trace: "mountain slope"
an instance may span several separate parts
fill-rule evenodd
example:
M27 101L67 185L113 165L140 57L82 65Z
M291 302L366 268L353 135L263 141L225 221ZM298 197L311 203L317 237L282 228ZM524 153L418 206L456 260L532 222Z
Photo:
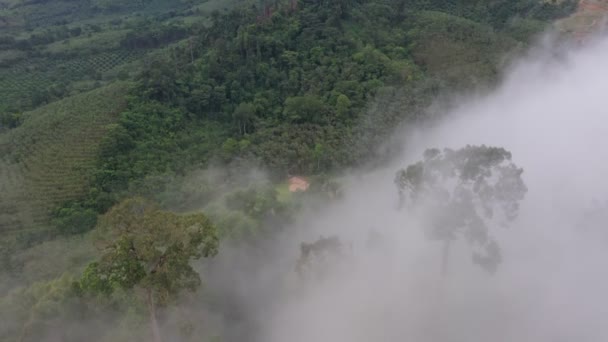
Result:
M95 165L100 143L109 125L115 121L119 112L124 108L125 100L124 95L128 87L125 83L116 83L112 85L62 100L24 114L25 119L22 125L6 133L0 135L0 185L3 189L0 193L0 231L5 237L8 232L21 232L25 229L34 229L38 227L48 225L50 211L64 202L82 197L88 191L87 186Z

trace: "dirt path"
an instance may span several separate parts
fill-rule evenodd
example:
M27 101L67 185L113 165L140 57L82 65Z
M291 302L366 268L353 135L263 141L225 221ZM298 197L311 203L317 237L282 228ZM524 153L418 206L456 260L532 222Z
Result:
M591 33L595 32L608 16L608 0L580 0L577 11L567 18L560 20L555 23L557 29L561 32L572 37L580 43L584 43L587 38Z
M588 11L601 11L608 12L608 2L604 1L581 0L579 3L578 10L577 12Z

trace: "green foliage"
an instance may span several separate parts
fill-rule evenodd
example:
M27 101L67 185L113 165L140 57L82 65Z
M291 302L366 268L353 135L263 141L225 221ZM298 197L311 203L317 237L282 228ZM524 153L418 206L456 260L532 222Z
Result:
M166 306L174 300L182 290L195 291L201 284L201 279L190 263L195 259L214 256L218 251L218 239L215 228L204 214L177 215L160 209L157 205L140 198L133 198L122 201L105 214L100 224L99 231L104 249L99 260L88 265L79 282L74 283L75 290L83 297L99 297L108 299L116 291L125 291L130 292L136 289L144 289L144 301L148 309L150 326L152 330L154 341L161 342L161 334L157 319L157 308Z
M125 50L115 51L101 52L97 51L90 54L78 54L74 56L34 57L19 61L7 68L0 68L0 106L5 106L14 111L34 108L80 92L77 82L88 81L94 83L89 89L101 86L102 75L122 65L135 60L143 55L136 51L129 51Z
M511 37L494 31L489 27L474 21L440 12L431 12L423 11L414 16L415 23L413 29L408 32L408 37L413 43L412 52L415 62L425 68L429 76L440 78L445 87L452 89L462 89L478 87L486 82L497 77L505 54L514 50L517 46L517 42Z
M243 243L254 240L255 238L260 236L260 229L261 223L253 218L240 211L234 210L226 210L216 209L210 214L218 228L219 234L222 240L230 241L234 243Z
M126 200L115 206L105 215L100 223L100 227L105 246L104 252L100 260L89 265L80 282L81 291L95 293L109 293L116 288L131 289L137 286L153 292L156 302L163 305L167 303L183 289L195 290L200 284L200 278L190 264L193 259L212 256L217 253L218 241L214 227L203 214L195 214L182 216L163 211L157 206L140 198Z
M352 104L350 100L346 95L342 94L341 94L337 96L336 105L336 111L339 117L342 118L348 118Z
M0 340L85 340L87 327L66 327L62 336L52 335L70 312L99 319L101 312L113 317L103 322L115 328L100 337L110 341L133 341L140 335L145 312L170 303L184 289L195 289L202 281L189 263L199 256L216 254L218 237L243 242L273 234L267 227L280 227L300 203L321 193L325 200L314 199L318 207L341 194L339 183L323 175L378 157L377 148L398 125L426 120L425 108L442 91L487 86L497 78L504 54L515 50L546 26L548 20L566 15L574 9L575 1L498 0L494 1L393 0L287 1L265 2L266 9L248 2L211 0L202 2L158 0L134 1L94 0L90 1L11 1L0 10L0 257L1 293L23 282L27 286L0 300ZM437 215L438 226L457 228L428 232L435 238L446 241L461 233L486 250L474 260L492 270L501 252L481 225L462 224L464 217L487 220L486 211L472 211L461 202L434 204L447 215ZM269 171L273 181L291 174L311 175L309 192L292 196L286 188L228 184L250 171L253 164ZM302 246L302 261L332 256L333 238ZM204 208L218 228L217 236L204 215L175 215L141 199L126 199L135 194L160 201L162 207L187 212ZM182 177L214 163L228 166L219 178ZM446 151L431 159L440 164L451 165L463 155ZM103 236L101 258L88 244L91 233ZM75 273L86 270L72 288L70 277L56 278L65 270ZM407 168L406 179L424 178L424 171ZM135 81L131 83L115 83L116 79ZM469 186L471 178L456 183ZM93 232L99 214L105 214ZM325 265L311 267L322 273ZM143 289L144 298L132 295ZM395 152L388 147L382 157Z
M53 321L70 318L70 312L65 308L70 306L73 294L71 285L72 279L68 274L57 279L46 282L38 282L29 287L20 289L5 297L0 299L0 318L3 323L0 327L0 338L4 341L40 341L52 331Z
M259 158L278 175L284 176L287 172L307 174L328 171L349 165L370 156L371 152L357 155L352 149L353 127L359 127L367 102L388 84L405 85L407 89L414 89L426 75L438 80L439 87L476 87L496 78L502 55L516 47L518 42L503 32L493 31L489 21L472 16L468 19L445 13L416 11L408 14L406 19L388 5L373 1L349 3L346 12L321 3L305 1L296 12L280 6L271 20L254 23L255 10L242 8L223 15L218 13L211 28L200 28L197 46L190 45L153 60L152 65L141 74L139 94L145 94L144 102L159 101L169 108L178 108L185 126L207 131L211 121L225 138L215 143L216 156L227 162L239 158ZM158 153L149 163L174 164ZM401 110L397 120L410 116L414 110ZM159 165L145 163L145 169L159 172ZM139 136L147 144L154 144L158 139ZM323 162L319 157L318 145L324 147ZM182 134L184 128L170 128ZM430 96L419 101L426 104Z
M3 128L7 128L10 129L15 128L19 125L21 124L21 113L15 112L0 112L0 132Z
M255 219L261 219L268 215L276 215L276 210L280 209L280 204L277 198L277 191L272 187L267 187L259 189L253 187L246 190L239 190L226 196L226 207L232 210L241 211Z
M263 153L256 145L256 141L264 141L269 132L290 134L301 124L325 125L332 136L344 135L347 125L362 109L367 97L386 80L399 80L400 71L394 68L399 64L385 57L378 61L372 47L369 53L356 54L358 48L355 41L345 36L350 33L328 22L316 23L332 9L326 7L319 14L317 4L307 3L298 11L285 16L278 16L270 22L251 24L251 10L241 10L239 18L230 13L208 30L204 30L206 49L198 61L186 65L192 54L186 50L171 61L159 59L153 68L141 75L142 93L152 99L167 102L187 110L184 114L206 120L189 121L203 130L210 120L219 123L232 140L223 141L223 158L250 155L272 165L283 164L285 160L302 159L293 169L302 172L313 172L319 163L310 162L315 143L308 141L298 148L301 152L292 157L287 146L270 154ZM237 149L235 140L241 142L241 135L251 135ZM342 155L327 159L345 160L348 156ZM276 122L287 123L277 132ZM338 164L325 163L324 167L334 167ZM324 141L323 145L335 145L335 142ZM331 149L335 154L341 153L340 149ZM317 141L326 139L317 135ZM279 172L287 169L282 165Z
M501 0L493 1L475 0L471 1L427 0L396 0L402 8L408 9L412 8L445 12L480 22L487 23L497 28L501 28L515 17L522 17L531 19L548 20L560 18L566 16L576 10L577 1L573 0L555 1L515 0Z
M88 186L93 176L101 142L107 130L107 125L116 120L117 113L124 107L123 97L128 85L119 83L63 100L23 114L23 122L20 126L0 135L0 181L4 187L0 195L0 230L5 234L18 234L28 231L34 236L43 230L49 227L52 212L69 201L78 200L89 192ZM74 226L79 219L90 222L80 227L91 226L92 213L85 211L78 213L62 212L61 217L66 220L66 232L72 230L83 231ZM77 216L68 218L72 214Z
M185 37L188 31L183 27L176 25L160 25L151 23L148 25L140 28L136 31L131 31L121 40L120 45L125 48L130 49L155 48L176 41Z
M291 210L291 204L286 201L280 201L279 193L272 183L254 181L250 184L243 186L239 186L226 194L218 198L205 209L216 224L221 238L234 243L244 243L270 237L290 218Z
M515 19L511 21L506 29L512 37L518 40L523 41L529 41L542 33L547 27L547 23L542 21L537 20L525 19Z
M48 237L50 213L61 213L56 222L64 232L84 231L93 224L93 210L101 214L130 193L149 195L155 193L147 180L185 174L192 168L218 161L231 165L249 160L270 170L273 179L282 179L289 174L317 174L349 167L376 156L376 146L402 121L423 120L423 109L440 91L454 87L464 89L488 84L497 76L502 55L518 46L518 39L527 39L546 18L565 15L569 2L533 4L531 0L457 3L419 0L318 2L302 0L295 8L285 0L271 4L272 15L261 13L258 7L242 6L213 14L208 22L180 22L184 15L202 20L207 15L197 10L220 5L215 0L191 9L189 4L156 0L120 7L83 3L78 14L66 15L67 3L36 2L30 7L17 5L7 11L19 19L7 30L32 29L17 36L1 31L0 46L24 58L6 58L9 67L0 70L0 97L3 126L16 127L0 138L2 178L12 180L0 197L0 230L18 232L27 246ZM126 108L124 101L128 86L120 83L17 115L19 108L50 102L71 94L100 86L120 73L126 79L137 72L138 76ZM99 17L97 22L80 22L92 15L91 6L105 9L109 17ZM58 209L62 204L81 199L73 207ZM119 18L110 14L131 12L133 16ZM120 70L116 68L135 60L140 61ZM140 12L150 16L135 17Z
M255 107L253 103L240 103L236 108L233 113L233 118L238 127L239 134L247 134L248 127L252 125L252 121L254 120L255 116Z
M79 281L73 285L74 290L81 296L87 292L101 295L102 296L109 296L113 291L113 285L114 285L110 279L102 277L98 262L92 262L86 267L81 276ZM133 275L138 277L141 275L137 274Z
M492 30L491 21L473 16L462 17L440 12L420 11L420 6L405 16L391 7L399 4L382 4L374 1L350 2L341 10L321 3L304 1L296 11L279 4L272 20L253 21L258 14L254 8L240 8L224 14L217 13L210 27L192 27L194 37L150 58L138 78L138 85L128 109L106 137L87 206L102 212L147 176L185 173L190 165L206 164L215 159L228 164L240 160L261 161L271 172L273 177L282 178L287 174L308 174L326 172L353 165L374 155L374 148L402 119L419 118L422 110L438 92L449 87L468 88L480 86L496 78L502 55L516 47L518 42L506 33ZM367 105L371 99L395 89L394 84L406 90L405 98L416 104L384 113L376 112L384 118L372 121ZM180 28L145 22L151 28L138 37L129 34L129 44L144 44L146 32L177 30L176 38L184 32ZM518 31L517 37L529 36Z
M121 114L117 125L111 126L108 134L104 138L93 182L96 192L91 194L88 200L91 206L103 212L132 185L150 175L167 174L186 171L187 166L208 162L213 155L215 149L224 138L224 131L214 123L210 123L203 129L190 125L190 121L182 110L169 107L158 102L151 102L133 102L129 108ZM217 150L230 155L236 153L238 142L231 147L227 141L223 150Z
M297 123L322 123L327 121L326 114L327 112L324 103L318 98L314 96L300 96L296 97L289 97L285 100L284 111L284 115L288 122Z
M15 287L28 286L36 282L57 278L64 273L76 274L80 272L85 265L96 257L96 250L92 247L90 234L83 234L76 236L62 236L55 233L45 237L44 242L37 241L29 241L25 239L25 232L32 234L41 230L39 229L32 229L19 234L4 236L0 241L0 298L8 293Z
M72 203L59 209L58 209L54 215L53 223L59 231L64 234L76 234L85 232L90 230L97 224L97 212L90 208L83 208L80 204Z

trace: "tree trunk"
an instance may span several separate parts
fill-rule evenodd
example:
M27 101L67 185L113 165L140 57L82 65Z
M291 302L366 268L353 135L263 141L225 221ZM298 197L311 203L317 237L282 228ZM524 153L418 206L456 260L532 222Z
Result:
M152 336L152 341L157 342L162 342L162 340L159 329L156 314L156 309L153 298L151 289L147 289L147 303L149 314L150 325Z
M447 275L448 267L448 262L450 247L452 240L448 239L444 241L444 244L442 254L441 274L443 278Z

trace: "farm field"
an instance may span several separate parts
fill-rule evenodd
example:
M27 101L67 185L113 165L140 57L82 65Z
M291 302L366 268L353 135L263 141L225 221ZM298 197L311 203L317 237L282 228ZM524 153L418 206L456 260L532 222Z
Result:
M24 114L24 121L21 126L0 136L0 171L1 175L0 210L0 231L3 235L43 228L49 223L50 211L63 202L80 197L84 194L94 166L100 143L109 124L113 123L125 103L123 97L128 85L123 83L116 83L109 86L61 100Z

